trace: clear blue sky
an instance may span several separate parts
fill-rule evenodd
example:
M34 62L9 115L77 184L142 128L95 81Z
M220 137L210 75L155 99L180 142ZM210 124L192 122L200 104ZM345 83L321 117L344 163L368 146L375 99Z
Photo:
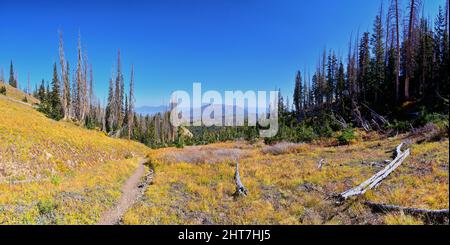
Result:
M128 83L131 64L135 64L137 106L167 103L171 91L180 89L191 90L193 82L203 82L203 89L228 90L269 90L280 87L283 94L291 96L296 70L313 69L324 47L334 49L345 56L350 35L360 31L371 30L374 17L378 11L382 0L280 0L230 0L226 1L212 0L116 1L28 1L0 0L0 67L4 67L5 77L9 75L9 63L12 58L19 77L19 83L24 87L28 71L33 85L43 78L50 81L52 76L52 63L58 60L58 28L63 31L66 55L70 61L71 69L75 67L77 33L80 29L83 48L87 49L89 60L93 65L96 94L104 100L112 66L116 66L117 48L121 49L126 82ZM439 4L444 4L445 0L425 0L425 14L434 17Z

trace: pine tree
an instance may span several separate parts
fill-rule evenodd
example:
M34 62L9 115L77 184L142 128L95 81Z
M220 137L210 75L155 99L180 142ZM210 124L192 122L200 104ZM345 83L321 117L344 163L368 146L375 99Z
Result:
M301 72L299 71L298 70L295 81L295 85L293 97L294 107L298 122L300 119L300 118L302 111L302 103L303 89Z
M56 63L54 63L53 75L52 84L52 90L50 94L49 95L49 101L51 109L51 113L50 117L56 120L59 120L64 117L63 112L63 110L60 97L60 82L58 76Z
M364 101L366 100L367 86L367 84L370 78L370 60L369 37L369 33L365 32L362 37L360 42L359 51L359 56L358 61L359 59L358 70L358 91L360 99Z
M384 37L384 33L382 21L382 11L380 8L380 14L376 16L374 24L372 37L371 40L372 52L374 56L371 67L371 78L368 82L370 83L368 87L368 91L370 91L370 96L371 96L370 100L372 104L377 104L378 98L378 94L382 92L380 88L383 86L385 79L385 56L384 43L383 39Z
M42 80L37 93L37 97L41 102L42 104L46 99L46 95L45 82L42 78Z
M342 101L344 96L345 84L345 75L344 64L340 60L338 71L336 85L336 97L338 101Z
M10 66L10 70L9 85L15 88L17 88L17 81L16 79L14 70L12 61L11 60Z

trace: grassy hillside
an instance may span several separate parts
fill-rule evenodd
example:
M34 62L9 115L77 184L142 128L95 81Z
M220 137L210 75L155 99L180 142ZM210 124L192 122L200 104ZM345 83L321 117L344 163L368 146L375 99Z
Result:
M29 95L18 89L13 87L8 84L1 82L0 83L0 88L3 87L7 88L6 89L6 97L9 98L19 101L23 101L25 97L26 97L29 104L34 104L39 103L39 100L30 95Z
M0 95L0 172L0 224L9 223L95 223L102 212L111 205L120 195L120 187L123 182L137 167L137 157L145 155L147 149L143 144L107 137L104 133L91 130L87 130L66 122L57 122L49 119L28 105L13 100L8 96L22 97L19 93L13 94L7 92L7 96Z
M418 138L405 135L392 138L364 135L359 134L359 141L349 146L328 146L334 144L297 144L283 143L273 146L266 146L262 144L250 145L241 142L217 144L208 146L153 150L149 153L156 170L153 184L148 188L142 201L134 206L124 217L125 224L368 224L421 224L422 220L399 213L385 214L373 214L361 201L368 200L383 203L421 208L438 209L448 208L449 202L449 142L447 137L440 141L419 143ZM334 201L330 196L356 186L383 167L369 163L391 159L393 148L407 138L412 141L410 157L376 189L370 191L357 201L349 201L346 205L336 206ZM234 172L233 159L239 159L240 174L243 182L250 191L250 196L236 200L231 196L235 190L233 178ZM326 161L321 171L317 167L317 162L322 158Z

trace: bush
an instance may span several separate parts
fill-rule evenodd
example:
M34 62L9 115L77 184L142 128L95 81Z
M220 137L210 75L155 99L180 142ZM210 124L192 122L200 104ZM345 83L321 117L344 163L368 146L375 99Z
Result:
M297 142L310 142L317 138L317 136L315 133L313 128L309 126L300 126L297 130L296 138Z
M341 144L349 145L347 144L349 144L356 139L355 130L354 128L347 128L337 137L337 141Z
M431 123L435 124L438 128L445 130L448 130L449 124L449 119L448 115L445 115L437 113L427 113L424 111L422 111L417 123L419 126L423 126L428 124Z
M40 200L37 204L38 209L40 214L42 214L43 215L52 213L55 207L55 206L51 200Z
M411 129L411 125L410 122L406 121L399 121L395 120L387 127L401 133L409 131Z
M6 90L5 86L1 86L3 87L0 87L0 94L5 95L6 95Z

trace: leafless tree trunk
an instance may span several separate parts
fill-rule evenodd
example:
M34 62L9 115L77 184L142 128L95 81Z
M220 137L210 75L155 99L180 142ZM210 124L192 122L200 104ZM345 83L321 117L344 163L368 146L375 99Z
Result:
M1 67L0 72L0 81L4 83L4 71L3 67Z
M132 65L131 69L130 88L129 94L128 113L127 123L128 125L128 139L129 137L129 140L132 135L133 124L134 116L134 65Z
M395 0L395 30L396 36L395 34L396 42L396 66L395 70L396 74L396 101L399 101L400 81L399 82L400 76L400 43L399 24L399 15L398 0Z
M64 53L63 42L62 33L60 30L59 35L59 55L61 68L62 92L61 100L64 114L64 120L68 119L70 116L70 83L68 75L68 67L66 67L66 63Z
M28 71L27 77L27 81L26 94L30 94L30 74Z
M408 35L406 43L406 59L405 63L406 65L405 76L404 91L404 95L405 99L409 99L410 81L412 75L413 57L414 34L415 25L416 13L416 9L419 4L419 0L411 0L409 8L410 8L409 20L408 31Z

